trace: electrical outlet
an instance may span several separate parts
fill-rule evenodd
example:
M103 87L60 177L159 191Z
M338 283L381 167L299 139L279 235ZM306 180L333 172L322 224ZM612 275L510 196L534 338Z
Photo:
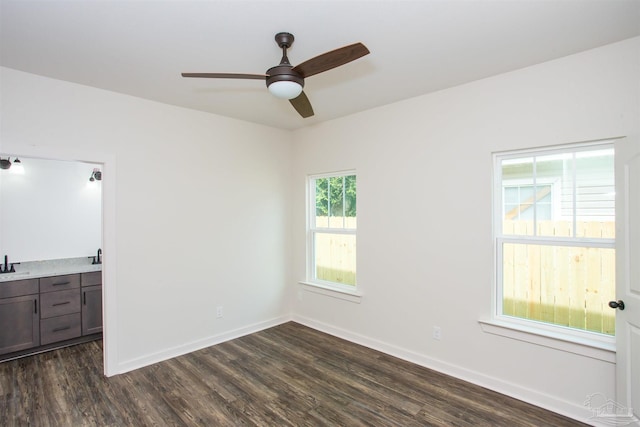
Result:
M437 326L434 326L433 329L433 339L437 340L441 340L442 336L442 334L441 327Z
M218 318L222 318L223 316L223 308L222 306L218 306L216 309L216 317Z

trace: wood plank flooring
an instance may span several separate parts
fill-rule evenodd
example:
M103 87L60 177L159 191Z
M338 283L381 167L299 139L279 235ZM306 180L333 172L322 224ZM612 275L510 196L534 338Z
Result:
M103 377L102 344L96 341L11 361L0 364L0 426L334 426L577 426L583 424L548 411L384 354L291 322L279 326L121 375L109 378Z

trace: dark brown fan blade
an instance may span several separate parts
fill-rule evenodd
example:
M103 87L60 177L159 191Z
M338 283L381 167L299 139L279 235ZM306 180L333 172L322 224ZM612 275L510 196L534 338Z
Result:
M317 56L293 67L293 71L297 72L305 78L340 66L357 59L370 53L368 49L361 43L357 43L333 50Z
M290 99L290 103L303 118L307 118L314 115L313 109L311 105L309 100L303 91L299 96L293 99Z
M207 78L216 78L239 79L252 79L265 80L268 76L264 74L249 74L227 73L181 73L182 77Z

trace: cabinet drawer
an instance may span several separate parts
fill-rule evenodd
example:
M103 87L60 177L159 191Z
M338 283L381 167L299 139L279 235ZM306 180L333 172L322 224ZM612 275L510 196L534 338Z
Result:
M69 289L80 288L80 274L72 274L70 275L65 275L48 277L40 278L40 292L43 293L48 292L59 291Z
M75 338L81 336L81 318L80 313L65 315L42 320L41 320L40 325L41 345L44 345L59 341Z
M38 279L29 279L27 280L21 280L4 282L0 282L0 298L7 298L27 295L38 294Z
M41 311L41 318L43 319L63 315L80 312L80 289L71 289L69 290L46 293L40 295Z
M81 286L85 286L100 285L102 284L102 272L101 271L97 271L93 272L81 273Z

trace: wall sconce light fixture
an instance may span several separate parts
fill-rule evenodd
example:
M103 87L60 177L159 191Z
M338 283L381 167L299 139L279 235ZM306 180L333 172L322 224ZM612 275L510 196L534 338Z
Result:
M12 173L23 174L24 172L24 168L21 161L16 157L13 163L10 161L10 157L6 158L8 159L1 159L0 157L0 169L7 170L11 169Z
M102 174L99 168L94 168L91 174L89 181L92 182L96 181L101 181L102 179Z
M0 158L0 169L6 170L10 168L12 164L10 160L10 158L4 159Z

